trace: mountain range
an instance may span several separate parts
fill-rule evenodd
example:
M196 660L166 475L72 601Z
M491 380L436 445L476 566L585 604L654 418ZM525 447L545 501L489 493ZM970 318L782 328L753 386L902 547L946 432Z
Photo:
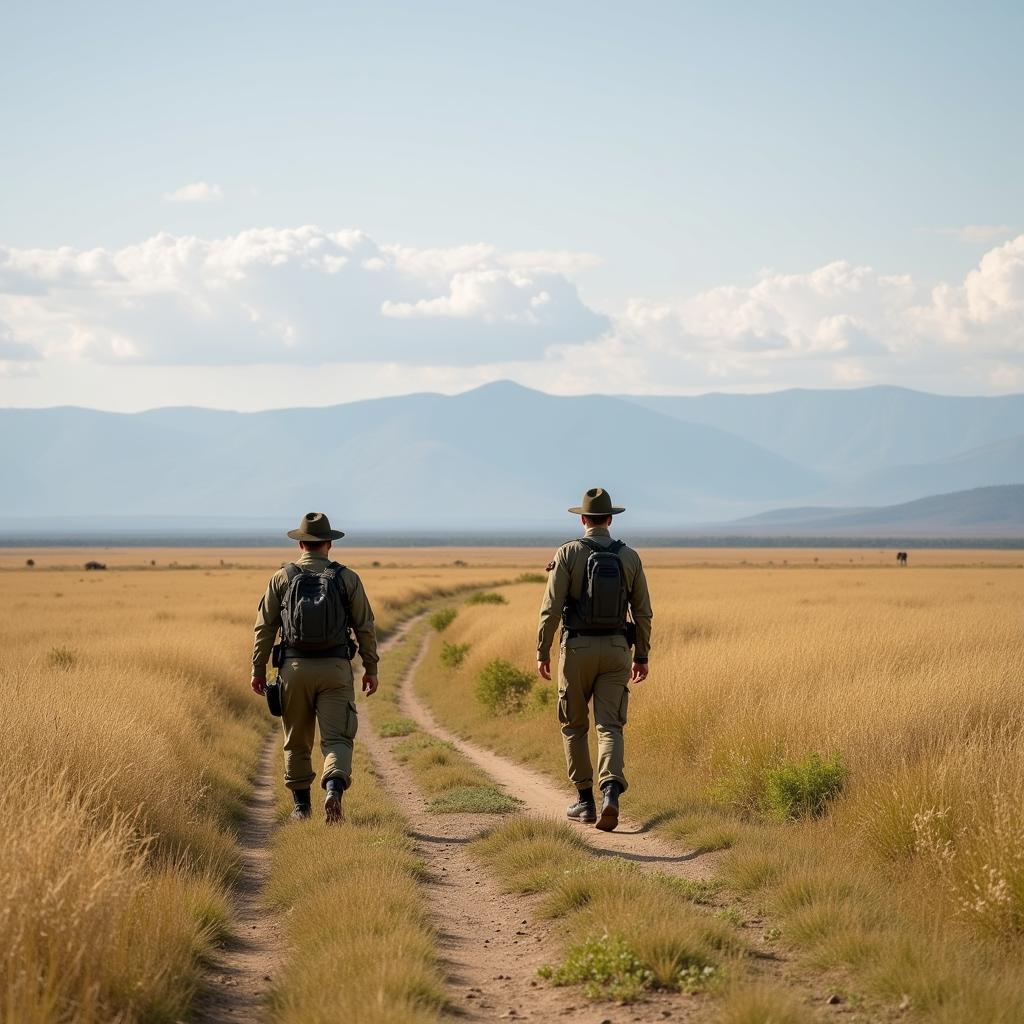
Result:
M289 521L308 508L324 508L351 525L391 529L525 529L557 527L585 488L600 483L627 507L631 526L664 529L735 520L770 510L880 506L975 488L1024 483L1024 395L986 398L955 398L885 387L830 391L796 390L763 395L644 396L554 396L500 381L456 396L418 394L325 407L242 413L193 408L168 408L127 415L70 407L0 410L0 523L52 517L282 517Z
M931 496L891 506L859 509L815 508L780 509L745 518L720 528L721 532L744 536L835 536L858 537L882 536L893 537L1005 537L1024 538L1024 485L1001 485Z

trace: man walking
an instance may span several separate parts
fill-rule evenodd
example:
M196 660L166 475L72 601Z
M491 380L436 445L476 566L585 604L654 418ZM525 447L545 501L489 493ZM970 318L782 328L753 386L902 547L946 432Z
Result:
M578 789L578 800L567 809L567 817L613 832L618 823L620 795L625 791L623 728L627 719L628 682L638 683L647 678L652 612L647 582L638 554L620 541L612 540L609 529L613 516L626 510L613 505L609 494L603 488L592 488L585 493L581 506L568 509L581 517L585 535L560 547L550 565L546 593L541 607L538 640L538 674L550 681L550 649L556 630L561 622L558 716L562 732L569 779ZM599 818L593 790L593 771L589 749L589 706L592 701L598 737L598 782L604 798Z
M373 613L358 575L328 557L333 542L345 534L333 529L324 513L306 513L297 529L288 532L288 537L296 540L302 553L296 562L285 564L271 579L256 614L251 688L259 695L267 693L266 666L273 647L281 690L281 713L284 736L285 784L293 795L295 820L309 819L311 812L310 786L314 779L311 758L315 729L318 724L324 761L321 784L326 791L325 814L328 825L343 821L342 795L351 783L353 742L358 726L351 659L358 649L364 671L361 690L370 696L378 689L378 655ZM281 645L274 649L275 637L281 629Z

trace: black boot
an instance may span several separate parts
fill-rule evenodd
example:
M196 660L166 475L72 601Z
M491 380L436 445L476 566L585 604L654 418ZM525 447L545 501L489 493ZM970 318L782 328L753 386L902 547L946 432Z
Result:
M311 816L311 801L309 788L302 790L293 790L292 793L294 805L290 820L297 821L301 821L308 820Z
M618 824L619 810L619 797L622 791L622 786L617 780L610 780L602 785L603 801L600 818L596 824L596 828L605 831L614 831Z
M588 824L593 824L597 819L596 806L592 787L579 790L578 800L567 808L567 817Z
M332 777L326 782L325 813L327 825L337 824L344 821L344 813L342 807L342 797L344 790L343 780L339 777Z

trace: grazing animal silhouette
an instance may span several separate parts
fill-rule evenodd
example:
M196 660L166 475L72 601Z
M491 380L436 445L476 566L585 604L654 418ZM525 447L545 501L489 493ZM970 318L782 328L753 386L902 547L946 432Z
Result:
M908 556L907 552L902 551L897 553L897 561L899 565L904 566L908 565Z
M97 571L106 570L107 566L103 563L96 561L89 561L85 563L84 569L88 571Z

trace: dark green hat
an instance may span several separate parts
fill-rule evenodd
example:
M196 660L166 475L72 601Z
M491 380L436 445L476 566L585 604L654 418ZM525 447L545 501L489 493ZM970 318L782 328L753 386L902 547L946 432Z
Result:
M287 536L292 539L312 543L319 543L329 540L337 540L344 536L343 532L332 529L327 515L320 512L311 512L304 515L297 530L288 531Z
M611 497L603 488L598 487L587 490L583 497L581 506L569 508L570 513L579 515L598 516L615 515L626 511L623 507L613 505Z

